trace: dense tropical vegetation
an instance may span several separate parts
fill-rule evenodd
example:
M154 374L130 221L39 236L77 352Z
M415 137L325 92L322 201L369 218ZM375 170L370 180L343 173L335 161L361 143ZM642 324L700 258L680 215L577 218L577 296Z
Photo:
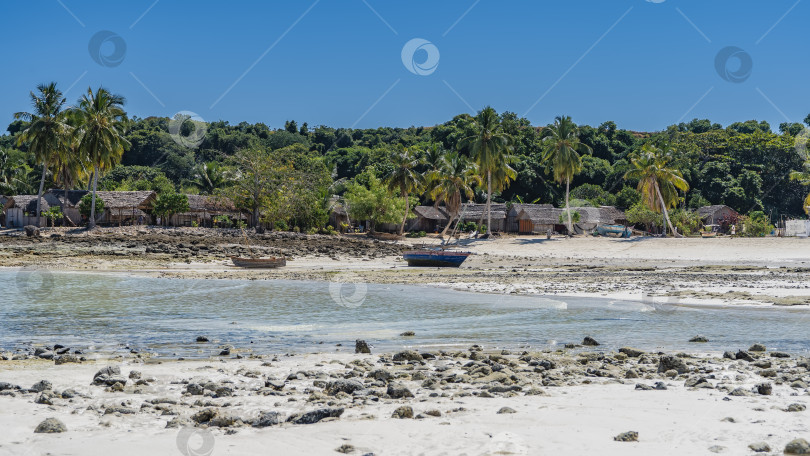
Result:
M159 195L198 194L227 196L251 215L250 224L280 229L325 230L336 198L346 204L350 219L395 224L402 230L409 206L444 203L455 218L464 201L487 202L508 202L536 201L560 206L615 205L627 211L629 217L648 228L668 226L670 232L688 234L700 229L693 209L710 204L726 204L758 224L772 224L784 216L799 216L810 208L810 167L804 147L809 129L801 123L782 123L775 133L767 122L751 120L724 126L700 118L655 132L636 132L619 128L611 120L596 126L576 125L570 117L560 116L547 126L532 126L527 119L488 107L475 115L461 114L444 123L430 127L354 129L311 126L290 121L278 129L259 123L200 122L187 118L127 117L123 98L102 88L89 91L70 107L54 84L40 86L31 95L33 111L19 114L0 138L0 194L40 194L44 188L79 188L95 190L155 190ZM92 213L97 207L91 197L86 206ZM162 201L177 203L178 198L166 197Z

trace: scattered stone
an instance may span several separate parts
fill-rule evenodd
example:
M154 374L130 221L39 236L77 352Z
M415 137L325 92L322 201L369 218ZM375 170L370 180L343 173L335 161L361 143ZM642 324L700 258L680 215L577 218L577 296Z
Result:
M413 398L414 396L412 392L406 387L400 383L392 382L388 384L387 390L387 394L391 397L395 399L406 398Z
M371 352L369 345L367 344L365 340L356 340L355 345L355 353L358 354L370 354Z
M693 337L688 341L691 343L705 343L709 342L709 339L704 336L698 335Z
M639 375L636 370L632 369L629 369L625 374L625 378L628 379L634 379L639 378Z
M56 365L59 365L69 363L80 363L81 359L77 356L69 354L63 354L65 355L60 355L53 358Z
M748 445L749 449L755 452L769 452L771 451L771 447L765 442L757 442Z
M25 233L27 237L40 237L40 232L39 228L33 225L26 225L24 228Z
M400 336L405 337L411 337L415 336L415 332L413 331L406 331L402 333L401 332Z
M404 419L409 419L414 417L413 411L412 407L408 406L401 406L394 411L391 418Z
M593 338L589 336L586 336L583 340L582 345L587 346L599 346L600 344Z
M770 353L770 356L776 358L790 358L791 356L790 354L782 352L775 351Z
M629 357L634 358L639 357L645 353L644 351L629 347L623 347L619 349L619 353L623 353L625 354Z
M232 348L228 346L224 348L220 351L219 356L230 356Z
M196 338L196 342L201 343L209 342L209 339L205 336L197 336Z
M135 380L141 379L142 375L141 371L133 370L129 372L129 378Z
M425 415L436 417L441 417L442 415L440 411L438 410L432 409L434 410L429 410L425 412L424 411Z
M254 421L253 426L259 428L272 426L280 424L281 422L280 416L278 412L272 411L267 411L263 412L260 412L258 418Z
M614 441L625 442L638 442L638 433L635 431L629 431L620 434L614 437Z
M679 374L683 374L688 371L688 367L682 359L675 356L669 355L665 355L660 358L658 368L658 373L666 373L667 371L674 370Z
M805 439L799 438L792 441L787 444L784 450L784 454L789 455L803 455L810 454L810 444Z
M353 445L349 444L344 444L334 450L339 453L347 454L351 453L355 451L355 447Z
M509 407L503 407L497 411L497 414L512 414L517 413L515 410Z
M348 394L352 394L356 391L361 390L365 388L364 384L358 380L352 379L340 379L327 383L325 390L326 394L333 396L340 392Z
M55 418L47 418L38 425L34 431L34 433L59 433L66 432L67 428L65 424L61 421Z
M766 350L766 346L762 344L756 343L749 348L749 351L754 352L765 352Z
M124 386L128 380L121 376L121 372L120 367L114 366L108 366L95 373L93 380L93 384L100 385L112 386L116 383L120 383Z
M47 380L42 380L34 384L30 389L30 390L36 392L40 392L53 389L53 386L51 382Z
M282 390L285 386L287 384L283 381L275 380L266 379L268 380L265 380L265 387L268 387L278 391Z
M396 362L409 361L423 361L423 357L417 352L412 350L406 350L397 353L393 355L392 360Z
M652 390L654 389L650 386L645 384L643 384L640 383L635 385L635 389L638 390Z
M709 452L718 453L724 452L728 449L726 447L718 445L715 445L708 448Z
M765 382L766 383L761 383L756 385L756 390L758 394L763 395L771 395L773 390L773 387L771 383Z
M784 410L787 412L801 412L806 410L806 406L804 404L798 403L792 403Z
M654 388L656 390L666 390L668 389L665 383L660 381L655 383Z
M295 414L289 417L286 421L295 424L314 424L326 418L338 418L344 413L344 408L323 408L308 412Z
M755 360L751 354L748 351L740 350L735 354L735 359L739 360L743 360L748 362L752 362Z

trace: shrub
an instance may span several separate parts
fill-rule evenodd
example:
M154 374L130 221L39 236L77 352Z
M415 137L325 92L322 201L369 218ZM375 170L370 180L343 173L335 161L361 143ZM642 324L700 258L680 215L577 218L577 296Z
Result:
M278 231L288 231L289 229L288 225L287 224L284 220L279 220L274 223L274 229Z
M92 199L92 193L87 193L81 200L79 204L79 208L80 214L84 216L89 218L91 213ZM97 218L103 213L104 209L104 202L100 198L96 197L95 210L95 214Z
M748 237L760 237L768 235L774 230L774 226L770 222L767 216L761 211L754 211L741 218L742 230L742 235Z

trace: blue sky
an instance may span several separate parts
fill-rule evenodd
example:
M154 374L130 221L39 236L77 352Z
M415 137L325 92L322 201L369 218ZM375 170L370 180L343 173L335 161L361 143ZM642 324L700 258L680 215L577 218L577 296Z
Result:
M774 128L783 121L801 121L810 111L810 46L805 33L810 2L791 0L647 0L517 1L490 0L418 1L362 0L234 1L135 0L124 2L81 0L35 0L0 3L0 60L3 64L0 88L0 125L7 125L16 111L29 110L28 92L40 83L56 80L72 104L86 88L102 85L128 98L127 112L141 117L191 111L208 120L263 122L275 128L290 120L340 127L435 125L463 112L474 112L486 105L527 116L536 125L548 124L556 114L571 115L576 122L596 125L608 119L627 129L650 131L699 116L722 124L749 119L768 120ZM414 38L430 41L439 52L438 65L427 75L414 74L403 64L402 47ZM749 72L742 68L741 82L728 82L716 71L715 58L727 46L738 46L754 65ZM102 30L121 38L107 39L92 55L88 48L92 37ZM127 44L118 66L104 65L105 59L116 51L115 41ZM740 70L741 60L732 57L724 67L732 74ZM413 55L417 66L429 56L423 47Z

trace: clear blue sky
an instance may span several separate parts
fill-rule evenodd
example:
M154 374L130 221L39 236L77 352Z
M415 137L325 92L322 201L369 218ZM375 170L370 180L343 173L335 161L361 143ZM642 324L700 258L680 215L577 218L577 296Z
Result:
M0 62L0 124L4 130L16 111L29 110L28 92L38 84L56 80L72 104L88 86L103 86L126 97L128 113L142 117L192 111L206 120L263 122L274 128L291 119L315 125L358 127L433 125L486 105L527 115L534 125L546 124L559 114L571 115L576 122L595 125L611 119L624 128L649 131L698 116L724 124L749 119L768 120L774 128L787 119L800 122L810 111L810 50L806 30L810 1L782 0L652 0L512 1L495 0L413 1L368 0L228 1L135 0L123 2L84 0L3 1L0 5ZM439 64L430 75L418 75L407 70L400 56L404 45L416 37L432 42L439 51ZM737 46L750 56L753 66L744 83L724 81L715 69L715 56L726 46ZM118 66L104 66L93 60L88 49L92 36L106 29L126 43L126 53ZM96 56L99 60L115 51L114 39L105 41ZM742 61L733 57L726 67L734 74ZM428 56L422 49L414 54L418 65Z

